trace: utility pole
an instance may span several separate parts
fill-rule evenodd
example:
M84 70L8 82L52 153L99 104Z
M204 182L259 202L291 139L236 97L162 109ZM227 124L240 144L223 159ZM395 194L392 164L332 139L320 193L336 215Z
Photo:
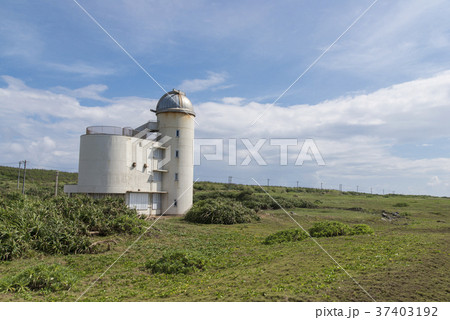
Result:
M228 184L231 184L232 182L232 176L228 176Z
M384 196L384 188L382 192Z
M372 191L372 187L371 187L370 191L371 195L373 192Z
M27 161L25 160L23 161L24 165L24 173L23 177L22 192L23 196L25 193L25 188L26 172L26 165Z
M297 181L297 190L299 187L299 181Z
M19 168L18 175L17 186L18 191L20 187L20 173L22 161L19 161Z
M58 183L59 175L59 171L56 171L56 175L55 188L55 197L57 196L58 192Z
M359 186L357 184L356 192L359 192Z
M271 179L267 179L267 186L271 185L269 184L270 180Z

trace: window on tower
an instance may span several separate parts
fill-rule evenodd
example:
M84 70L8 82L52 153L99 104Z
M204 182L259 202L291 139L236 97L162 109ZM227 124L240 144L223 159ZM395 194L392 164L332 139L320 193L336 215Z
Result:
M175 173L175 181L178 181L178 173Z
M179 150L176 150L175 155L176 158L180 157L179 156Z
M180 130L176 130L176 137L179 137L180 135Z
M159 148L155 148L154 150L153 148L153 158L156 159L160 160L164 158L164 150Z
M155 172L157 171L153 172L153 181L156 182L160 182L162 180L162 176L161 172Z

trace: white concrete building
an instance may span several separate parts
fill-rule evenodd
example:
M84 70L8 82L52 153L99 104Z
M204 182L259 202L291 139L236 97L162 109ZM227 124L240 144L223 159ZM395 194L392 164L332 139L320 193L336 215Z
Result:
M126 128L102 126L88 127L85 134L80 137L80 146L78 180L78 185L64 185L64 191L69 194L80 193L95 197L114 196L123 197L128 205L143 214L158 215L183 215L192 207L193 187L193 155L194 121L195 114L192 104L182 91L174 90L161 97L155 110L157 121L150 121L136 128Z

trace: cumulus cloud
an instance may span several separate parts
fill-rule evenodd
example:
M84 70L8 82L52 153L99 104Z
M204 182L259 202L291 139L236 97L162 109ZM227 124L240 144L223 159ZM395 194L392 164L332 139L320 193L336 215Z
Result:
M313 105L295 105L287 107L272 106L253 102L243 103L239 100L225 100L221 103L215 102L206 102L196 106L198 127L197 136L204 137L249 138L294 138L300 141L313 137L327 164L325 167L301 168L294 168L293 164L301 146L292 147L289 162L291 166L286 169L278 167L279 157L276 148L270 148L268 142L261 150L266 159L271 159L272 167L264 169L266 175L278 176L279 181L293 183L285 180L296 171L310 178L308 183L318 185L322 180L337 189L339 183L350 184L355 188L357 184L372 184L381 194L382 184L387 189L413 193L427 193L426 183L430 174L440 173L448 178L450 174L450 159L444 155L439 158L431 158L422 152L417 152L412 158L395 151L400 146L413 142L431 145L433 140L449 136L447 125L442 119L450 118L450 72L444 72L427 79L420 79L396 85L367 94L347 96ZM439 194L448 194L449 188L443 185ZM252 126L251 122L267 110L257 123ZM245 148L241 144L241 153L245 156ZM404 181L420 181L415 185Z
M100 94L106 87L102 85L94 85L74 90L59 88L53 91L36 89L29 87L20 80L12 77L2 76L7 85L6 89L0 87L0 151L2 155L2 163L9 163L26 158L32 165L73 170L77 170L79 136L83 134L87 126L96 125L114 125L123 127L127 126L136 127L152 117L149 109L155 107L157 101L136 97L129 97L110 99L103 99ZM88 97L95 100L108 101L106 106L83 107L77 99Z
M346 188L367 191L371 188L380 193L383 189L389 192L449 194L450 162L448 155L424 152L422 147L414 154L402 154L400 147L406 144L415 146L426 144L433 148L434 141L448 136L447 124L442 119L450 118L450 71L438 74L432 77L399 84L370 93L343 97L312 105L272 106L242 99L237 97L225 98L218 102L204 102L194 106L197 114L196 138L216 138L223 139L225 153L223 161L204 161L195 170L195 174L202 179L226 181L228 175L234 176L236 182L252 183L252 177L260 181L270 178L273 184L293 185L299 180L302 185L316 187L323 181L325 187L337 188L340 183ZM106 86L93 85L73 90L63 88L44 90L31 88L17 78L3 77L6 86L0 89L0 151L3 163L15 162L26 157L34 164L60 169L77 167L79 137L89 125L111 125L136 127L155 116L148 111L155 106L157 101L135 97L114 98L107 101L105 106L85 107L77 99L89 97L100 101ZM294 165L304 141L309 138L313 139L325 161L326 166L320 166L312 159L300 167ZM253 161L245 161L248 155L243 139L248 139L253 146L261 139L267 139L259 150L267 165L259 167ZM271 139L284 139L298 140L297 145L288 146L287 166L281 164L280 146L270 144ZM228 166L229 138L237 139L237 166ZM251 122L267 109L266 113L252 127Z

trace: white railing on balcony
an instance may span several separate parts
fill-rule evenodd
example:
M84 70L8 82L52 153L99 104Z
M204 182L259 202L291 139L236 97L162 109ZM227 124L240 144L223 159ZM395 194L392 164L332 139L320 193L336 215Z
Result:
M125 128L113 126L91 126L86 128L86 134L89 135L96 134L117 135L129 136L133 136L135 132L132 128Z

